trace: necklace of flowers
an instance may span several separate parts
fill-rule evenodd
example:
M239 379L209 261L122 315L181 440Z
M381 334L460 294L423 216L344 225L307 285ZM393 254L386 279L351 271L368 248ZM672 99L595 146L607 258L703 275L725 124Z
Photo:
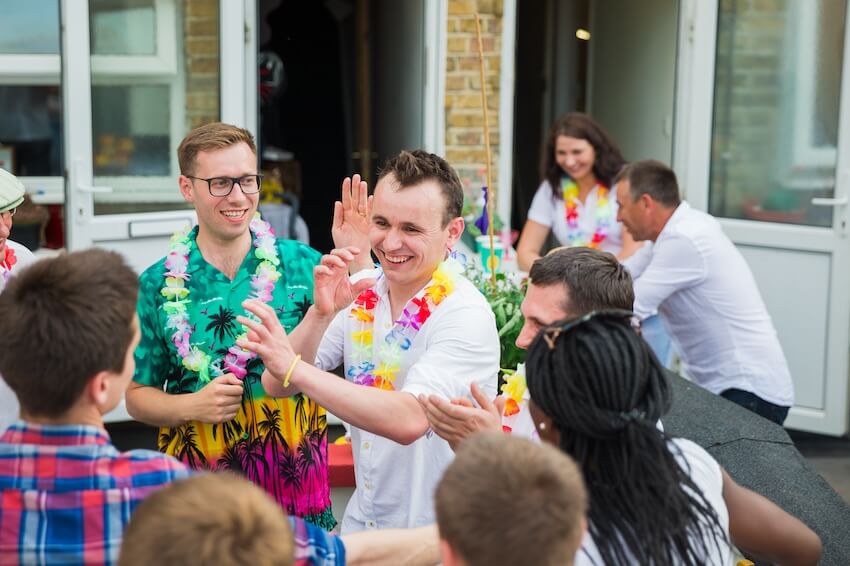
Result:
M7 282L12 277L11 269L17 262L17 258L15 252L7 243L3 259L0 263L0 292L4 288Z
M434 311L455 289L464 267L458 260L451 257L441 263L432 275L430 282L406 304L399 319L395 323L383 341L376 348L373 340L375 309L381 299L372 287L362 292L355 300L349 315L352 320L351 342L352 346L351 362L346 373L357 384L388 390L394 390L394 383L401 366L402 356L411 346L419 331Z
M211 372L217 376L229 372L242 380L247 373L247 362L257 355L235 344L229 348L223 360L213 363L208 353L190 342L195 327L190 322L187 306L190 302L190 290L184 285L190 278L188 271L189 255L195 243L189 235L190 228L172 235L169 251L165 263L165 285L160 292L167 300L163 306L167 316L166 329L174 331L171 337L184 368L198 373L201 382L206 384L211 378ZM277 252L275 235L269 224L257 213L250 223L250 229L253 234L254 254L260 261L251 279L252 294L248 297L268 303L271 299L275 284L281 275L277 268L280 262ZM237 339L245 335L245 328Z
M520 363L515 371L509 370L503 370L505 377L505 382L501 387L501 391L506 398L505 404L502 415L503 417L503 431L509 433L514 429L510 425L514 423L523 407L527 407L527 402L529 398L525 374L525 363Z
M596 227L590 239L588 239L586 234L579 226L579 214L577 209L579 200L579 188L571 178L564 176L561 182L565 206L568 231L569 246L584 246L592 248L598 248L608 235L610 226L612 213L608 198L609 189L601 184L597 184L596 217Z

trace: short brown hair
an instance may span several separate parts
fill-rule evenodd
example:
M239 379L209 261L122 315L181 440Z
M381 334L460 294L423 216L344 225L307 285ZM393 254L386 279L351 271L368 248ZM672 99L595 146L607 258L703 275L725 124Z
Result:
M194 173L195 162L198 152L211 151L225 148L238 143L246 143L256 156L256 147L253 136L248 130L232 125L219 122L214 122L203 125L192 130L184 137L177 150L178 160L181 174L190 175Z
M629 181L630 197L633 202L643 194L647 194L663 206L669 208L676 208L681 201L677 179L674 171L662 162L654 160L644 160L629 164L617 175L616 182L623 180Z
M529 273L530 283L540 287L558 284L565 285L567 300L563 307L570 316L578 316L595 310L614 309L632 310L635 298L632 278L628 271L612 254L595 249L580 247L564 247L554 249L534 262Z
M443 158L419 149L411 151L403 150L396 156L388 160L380 171L378 182L391 173L402 189L414 186L426 181L432 180L438 183L445 200L445 209L443 219L443 227L447 226L450 221L461 216L462 212L464 194L460 180L455 170Z
M136 274L119 254L101 249L90 249L41 260L23 270L10 280L0 297L0 316L3 326L0 330L0 373L16 394L23 409L29 414L53 417L61 416L77 402L91 378L103 370L119 373L123 371L127 350L134 337L138 279Z
M294 549L292 532L287 519L280 507L260 488L243 478L229 472L218 472L198 475L177 481L147 497L134 512L124 534L119 561L120 566L144 566L157 563L175 565L203 564L207 566L241 564L249 564L258 566L289 565L294 564Z
M570 457L553 447L499 433L479 433L462 443L436 490L436 513L440 535L469 566L498 564L571 565L581 543L587 503L585 490L581 474Z

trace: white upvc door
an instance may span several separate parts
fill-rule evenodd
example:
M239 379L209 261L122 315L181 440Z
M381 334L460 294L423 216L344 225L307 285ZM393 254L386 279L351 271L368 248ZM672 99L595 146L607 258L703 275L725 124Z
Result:
M170 234L197 221L194 213L183 201L178 190L176 149L184 134L202 122L222 120L256 131L256 63L255 2L251 0L152 0L124 3L77 0L61 0L62 36L62 77L65 161L65 218L68 250L98 246L122 252L139 272L165 254Z
M745 3L710 0L683 0L681 14L674 165L689 203L718 217L727 235L736 243L751 267L775 325L794 379L796 402L785 425L790 428L835 435L848 432L848 354L850 343L850 238L848 234L850 178L850 60L848 53L846 0L803 0L784 3Z

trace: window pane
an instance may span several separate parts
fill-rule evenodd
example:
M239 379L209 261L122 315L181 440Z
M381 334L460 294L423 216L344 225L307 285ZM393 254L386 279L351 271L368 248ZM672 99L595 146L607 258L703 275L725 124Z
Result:
M716 216L828 227L832 225L833 208L811 206L812 197L833 197L837 159L837 132L846 0L824 0L757 2L721 0L719 9L710 194L710 212Z
M62 120L61 96L58 86L0 86L0 144L1 166L20 176L62 176L61 158Z
M59 54L59 0L0 0L0 54Z
M153 0L90 0L90 19L91 53L95 55L156 55L156 15Z
M151 73L133 74L132 64L107 71L97 71L92 78L93 153L95 184L112 187L112 192L95 194L95 214L103 214L171 210L187 207L180 194L177 182L179 171L175 150L183 136L196 125L219 120L219 25L218 0L163 0L159 1L100 0L92 3L92 11L97 5L99 14L111 11L122 14L135 10L151 10L151 15L141 20L154 35L154 21L174 22L176 29L160 30L158 36L176 42L173 46L157 46L157 54L174 53L174 67L166 65L161 74ZM117 37L129 37L126 32L137 25L136 16L122 17L110 19L110 32ZM144 42L129 39L121 48L136 49ZM154 8L172 11L164 18L153 12ZM92 48L92 56L105 54Z

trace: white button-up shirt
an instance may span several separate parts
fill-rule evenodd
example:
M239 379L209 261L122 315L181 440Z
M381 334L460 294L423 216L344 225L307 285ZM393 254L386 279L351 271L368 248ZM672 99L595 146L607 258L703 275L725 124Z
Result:
M469 396L470 385L474 382L491 398L495 395L500 355L500 346L493 313L483 295L467 280L461 277L454 291L436 308L413 340L411 347L403 355L401 368L394 383L396 390L414 395L435 394L447 399ZM357 486L346 509L341 528L343 533L375 528L406 528L432 524L435 520L433 494L438 482L454 455L448 443L429 430L424 436L407 446L352 426L351 435ZM344 361L345 369L351 365L350 335L353 327L348 308L338 314L321 341L315 365L326 370L334 369ZM374 311L373 342L383 341L393 324L385 279L381 279L374 289L381 299Z
M770 317L763 302L751 271L743 257L724 233L718 221L708 214L693 209L683 201L663 228L654 245L645 245L625 262L635 280L635 312L643 319L658 311L665 323L688 373L696 383L715 393L734 388L750 392L769 402L782 406L793 406L794 396L790 372Z

